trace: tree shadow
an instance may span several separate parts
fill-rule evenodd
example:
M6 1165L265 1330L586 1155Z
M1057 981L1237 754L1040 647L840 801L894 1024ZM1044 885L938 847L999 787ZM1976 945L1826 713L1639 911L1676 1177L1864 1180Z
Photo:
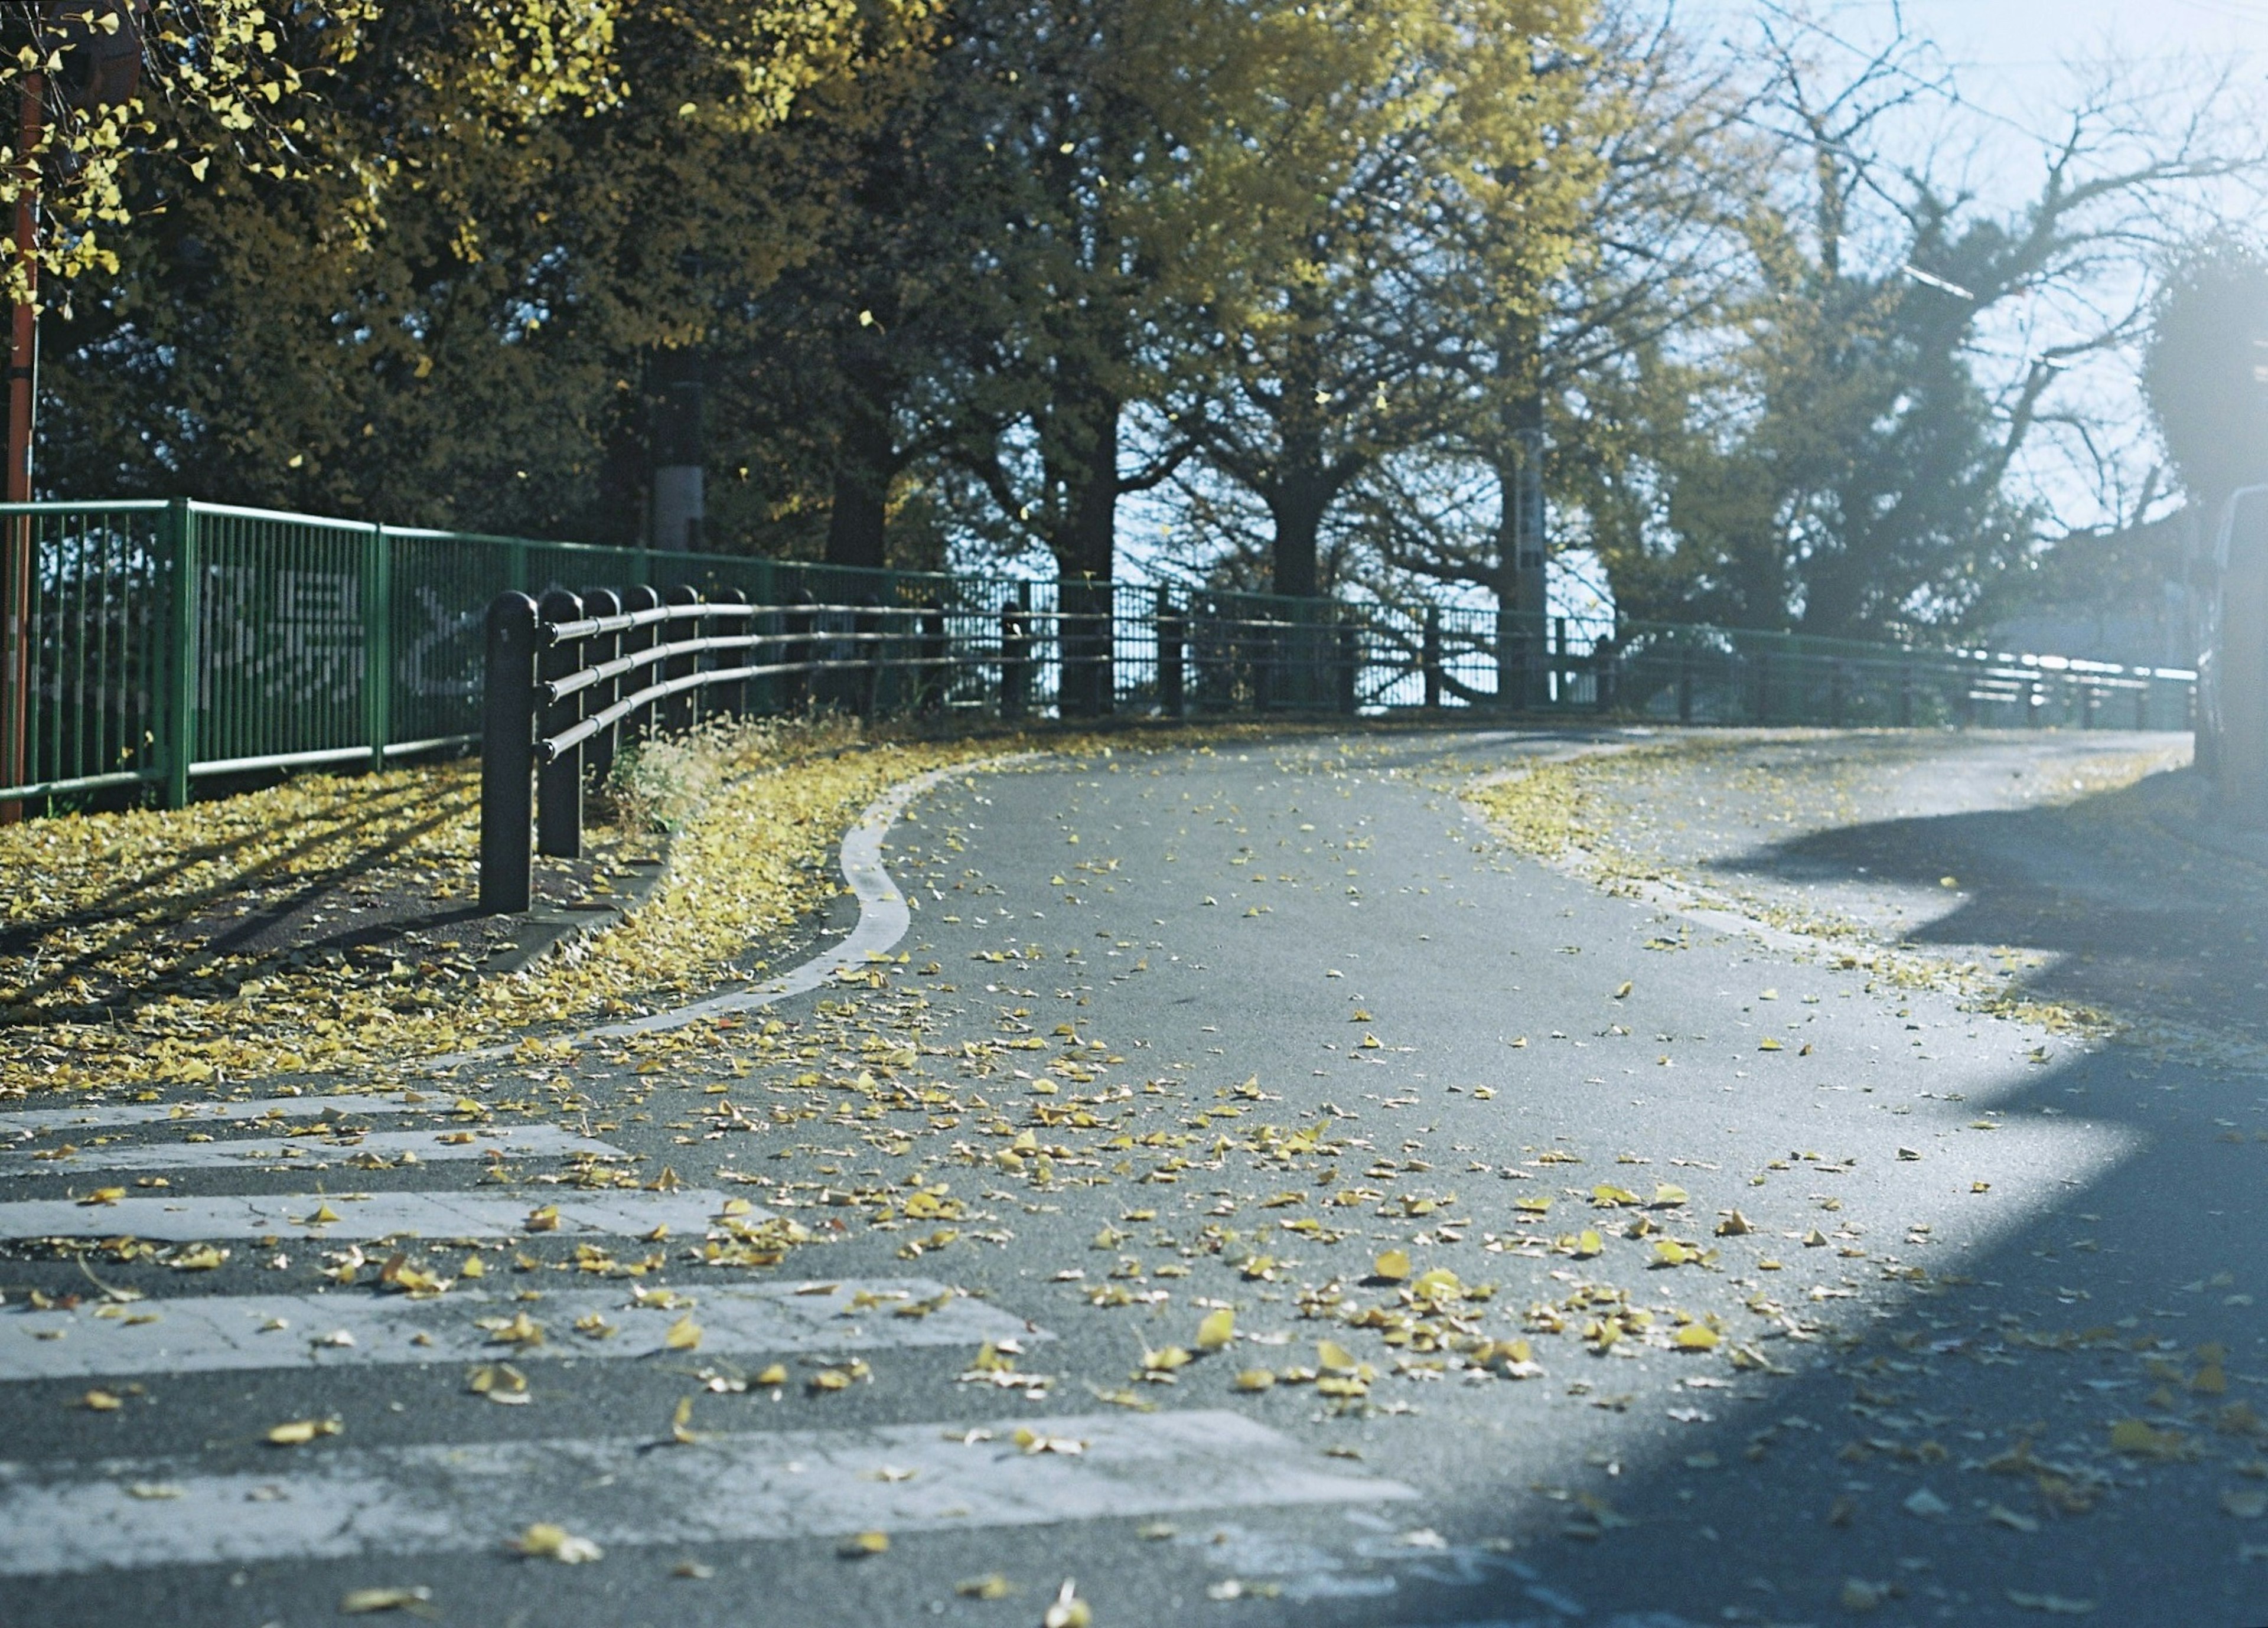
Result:
M1932 893L1949 876L1957 884L1958 903L1904 930L1900 940L1920 949L2001 955L2029 995L2093 1007L2125 1020L2170 1020L2250 1041L2268 1040L2268 957L2261 945L2268 920L2268 868L2194 844L2181 835L2199 816L2203 788L2192 770L2153 775L2129 786L2051 806L1872 821L1813 833L1712 862L1703 869L1733 884L1811 890L1856 889L1881 884Z

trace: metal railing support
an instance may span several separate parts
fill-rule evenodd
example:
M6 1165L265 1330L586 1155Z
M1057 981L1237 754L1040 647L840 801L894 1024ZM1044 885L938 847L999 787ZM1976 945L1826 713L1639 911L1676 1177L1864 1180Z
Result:
M393 600L390 545L384 525L373 525L364 541L359 587L364 642L363 685L364 726L370 749L369 768L373 773L384 770L387 747L392 742L393 669L391 615Z
M942 711L954 684L945 608L933 597L917 611L918 665L914 690L917 713L926 718Z
M1168 590L1160 586L1155 592L1153 611L1157 645L1157 689L1160 713L1167 718L1178 718L1187 716L1185 659L1187 642L1186 622Z
M698 721L700 711L696 690L689 689L659 704L659 724L664 731L675 732L689 729ZM665 658L661 676L671 680L687 677L696 671L701 659L697 654L679 654ZM674 607L689 607L701 603L700 591L688 585L676 585L662 592L662 603ZM661 636L666 641L699 637L705 625L698 619L665 624L669 630Z
M1360 629L1351 620L1341 620L1333 631L1335 650L1334 695L1337 711L1344 716L1355 716L1359 707L1359 673L1361 663Z
M604 726L584 746L585 770L591 786L604 787L610 779L620 733L619 723ZM585 615L602 618L619 615L624 608L621 595L608 588L589 589L581 596ZM600 682L589 694L585 713L602 711L622 697L623 691L620 676ZM603 663L619 657L623 652L623 636L618 632L599 636L590 645L590 656Z
M855 711L861 719L872 720L878 716L881 706L887 640L885 625L885 615L873 594L865 595L853 617L853 628L856 637L854 659L858 661Z
M791 715L804 712L814 704L818 696L808 668L813 654L812 637L816 625L816 612L811 608L813 601L807 588L797 592L797 604L784 617L788 637L782 659L790 669L785 683L786 711Z
M747 680L715 685L711 688L711 709L738 718L748 715ZM715 591L711 596L711 602L728 605L747 605L749 601L745 591L733 586ZM754 617L720 619L712 624L725 632L734 634L753 633L756 630ZM718 663L721 666L741 666L753 664L754 658L745 656Z
M655 705L650 703L631 711L622 722L626 738L634 744L654 733ZM659 607L661 596L651 585L641 583L627 588L622 597L622 610L634 613ZM631 630L624 637L624 655L632 655L652 649L660 637L658 624L649 624ZM649 669L638 667L624 681L625 689L634 694L642 685L641 678Z
M479 906L485 914L518 913L530 908L534 865L532 840L536 606L526 594L512 591L493 600L488 612L483 711Z
M1020 721L1027 715L1029 702L1031 641L1027 628L1028 586L1020 582L1000 612L1000 667L1001 673L1000 716L1005 721Z
M572 858L581 858L584 748L579 744L541 762L537 769L537 851L548 857ZM538 707L537 737L545 738L559 734L581 720L588 689L556 699L542 700ZM580 640L560 640L538 650L536 674L540 681L569 677L585 664ZM536 606L539 621L546 625L578 621L585 614L585 603L577 594L562 590L547 591Z
M186 807L189 793L189 770L195 755L199 686L198 639L202 571L198 558L196 516L188 500L178 497L168 505L163 526L170 566L165 652L165 727L162 737L163 804L168 810Z
M1424 705L1429 709L1439 709L1442 701L1442 636L1440 613L1438 607L1429 606L1425 608L1421 636L1421 661L1424 691Z

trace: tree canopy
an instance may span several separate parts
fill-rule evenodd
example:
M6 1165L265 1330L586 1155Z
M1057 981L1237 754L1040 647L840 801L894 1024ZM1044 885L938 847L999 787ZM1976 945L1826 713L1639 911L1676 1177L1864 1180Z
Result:
M1892 161L1887 130L1936 91L1911 44L1826 67L1791 12L1739 57L1685 37L1638 0L448 0L409 8L363 0L63 0L0 7L0 80L44 75L48 139L38 155L0 154L0 188L39 184L45 333L39 469L49 492L202 496L478 529L625 540L640 535L656 463L696 454L710 486L708 546L880 564L1026 556L1068 579L1109 581L1127 560L1124 516L1139 512L1146 570L1287 592L1476 593L1540 616L1544 546L1588 550L1625 614L1873 635L1954 621L2056 532L2050 505L2011 478L2040 437L2093 433L2066 373L2134 344L2154 307L2095 298L2178 237L2169 201L2253 172L2256 144L2207 118L2155 127L2106 81L2038 148L2030 203L1990 207L1929 162ZM2200 495L2228 481L2203 426L2224 422L2208 307L2257 267L2223 249L2183 262L2166 284L2150 380L2182 482ZM2034 338L2014 369L1984 363L2011 317L2058 298L2093 314ZM662 401L689 388L703 399L698 453L666 452ZM138 93L111 99L87 88L118 39L141 48Z

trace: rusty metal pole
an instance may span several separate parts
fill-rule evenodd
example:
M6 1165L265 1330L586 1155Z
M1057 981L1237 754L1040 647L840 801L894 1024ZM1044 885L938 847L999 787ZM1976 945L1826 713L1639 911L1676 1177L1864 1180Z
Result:
M22 283L12 307L9 342L4 478L0 478L0 500L17 505L30 501L37 334L37 213L38 151L44 131L45 74L31 73L22 81L18 141L19 188L14 225L14 254ZM0 785L22 785L27 780L27 734L30 682L30 588L33 571L31 517L17 513L5 525L4 613L0 613ZM20 800L0 801L0 824L18 823L24 815Z

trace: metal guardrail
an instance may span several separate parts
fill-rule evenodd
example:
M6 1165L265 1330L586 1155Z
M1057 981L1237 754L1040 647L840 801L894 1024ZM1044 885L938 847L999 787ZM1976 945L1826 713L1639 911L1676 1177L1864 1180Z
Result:
M737 556L669 553L404 528L176 500L0 505L0 606L23 608L0 654L0 807L67 808L97 797L136 795L178 807L201 779L300 766L379 765L417 752L469 747L482 738L485 608L504 592L535 597L597 583L690 589L708 602L767 608L746 624L775 640L740 684L747 711L774 714L808 705L902 711L916 687L915 644L931 638L927 706L1020 716L1471 707L1541 717L1599 715L1702 723L2191 727L2194 674L2018 654L1902 649L1761 631L1582 618L1522 619L1491 609L1195 592L1176 596L1137 585L868 571ZM886 649L871 698L863 650ZM809 649L789 659L789 619ZM719 650L678 656L714 670Z
M1382 711L1411 687L1417 704L1704 722L1916 725L2004 723L2186 726L2192 674L1974 652L1926 652L1693 627L1628 625L1616 635L1593 629L1584 649L1564 622L1523 639L1479 614L1249 596L1098 591L1035 607L1029 583L996 599L985 579L926 578L927 599L818 600L806 588L792 600L758 604L738 588L649 587L501 594L487 611L481 894L483 909L511 913L529 908L534 855L579 856L585 791L606 779L624 740L690 726L706 716L799 712L817 704L867 717L978 707L1013 721L1036 711L1035 679L1049 678L1057 716L1095 716L1128 704L1164 718L1233 711Z
M940 598L909 605L861 601L754 604L731 588L711 597L685 586L501 594L488 608L479 902L490 913L524 912L532 903L534 855L579 858L585 790L605 782L623 745L659 731L687 730L708 717L797 711L829 700L868 718L893 713L935 714L952 705L983 705L1010 721L1031 715L1044 650L1055 651L1057 711L1071 716L1112 711L1121 639L1116 607L1034 608L1028 591L1014 593L990 613L950 609ZM1316 604L1304 620L1277 615L1224 615L1218 605L1191 609L1159 593L1147 604L1148 665L1156 711L1178 718L1209 699L1221 711L1236 704L1241 684L1250 701L1357 710L1358 626L1344 608Z

